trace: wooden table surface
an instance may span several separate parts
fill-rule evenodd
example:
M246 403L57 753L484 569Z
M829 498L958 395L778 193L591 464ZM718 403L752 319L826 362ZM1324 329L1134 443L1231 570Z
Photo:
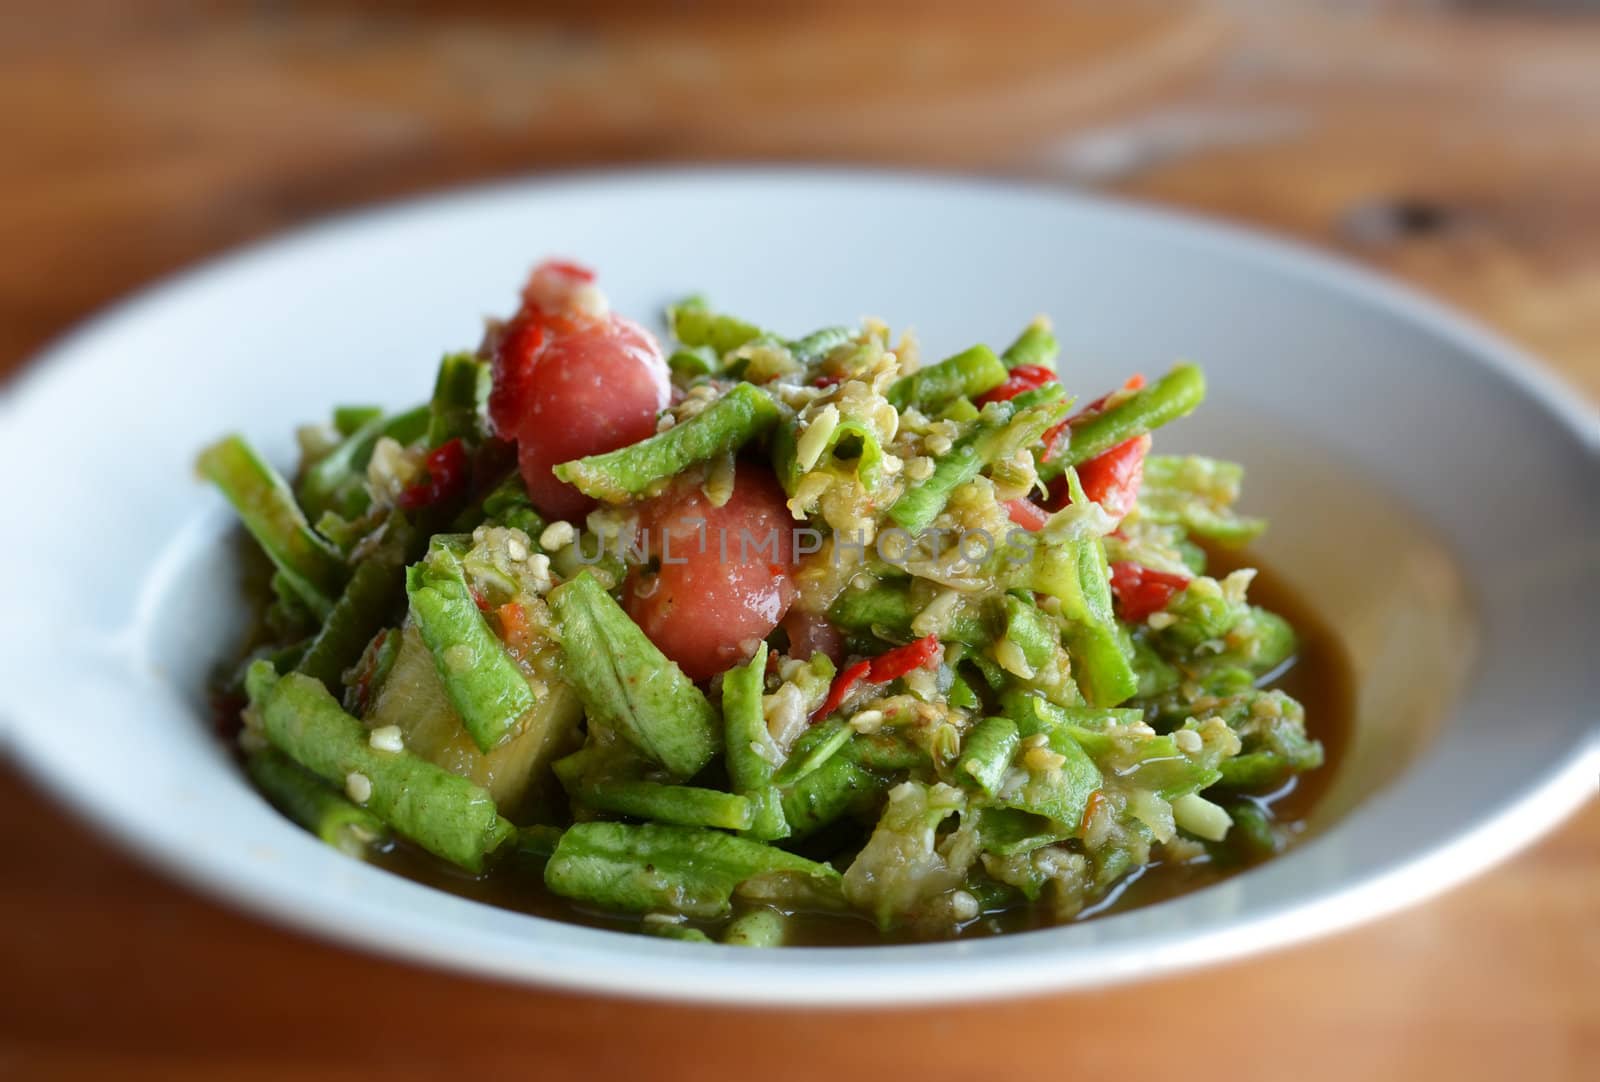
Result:
M733 9L675 7L664 16L628 5L528 18L500 5L422 5L378 17L361 5L263 6L231 17L188 5L16 4L0 27L0 104L7 106L8 150L0 164L0 372L100 305L168 270L323 213L469 180L596 163L724 159L863 160L1051 177L1257 223L1366 261L1465 307L1541 357L1593 402L1600 388L1600 17L1489 13L1329 12L1324 5L1075 5L1045 11L941 4L911 19L877 7L807 4L757 19ZM8 855L0 906L0 1077L183 1078L535 1077L636 1078L1127 1078L1226 1075L1233 1078L1596 1078L1600 1058L1600 804L1594 803L1538 847L1441 900L1332 939L1198 974L1094 994L900 1012L721 1011L602 1000L479 982L363 956L267 926L193 895L107 847L8 768L0 767L0 849Z

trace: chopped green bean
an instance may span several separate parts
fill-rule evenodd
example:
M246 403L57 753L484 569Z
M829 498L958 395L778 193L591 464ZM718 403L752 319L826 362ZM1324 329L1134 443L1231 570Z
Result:
M623 912L668 912L703 918L718 918L729 912L732 892L745 880L766 872L791 871L836 881L838 873L832 868L747 838L708 829L650 824L632 825L609 822L588 822L575 825L565 832L546 868L545 881L553 893Z
M591 497L614 503L624 502L646 492L654 484L674 477L690 466L735 449L765 432L777 421L780 412L769 395L751 384L739 383L700 414L644 440L613 451L562 463L553 468L557 477L572 484Z
M749 663L729 670L723 677L722 702L727 767L732 789L750 801L753 817L747 833L758 840L769 841L787 836L789 829L783 815L781 795L773 783L774 768L773 761L779 754L764 717L762 699L763 682L769 647L763 642Z
M321 681L332 691L337 690L342 674L353 665L379 630L395 621L396 610L405 593L405 565L418 536L401 513L391 513L383 535L371 552L357 565L347 585L296 669Z
M1004 351L1001 358L1008 369L1029 365L1054 369L1059 347L1049 320L1042 316L1034 319L1024 330Z
M406 586L412 619L434 659L435 668L449 700L478 749L487 754L512 735L520 719L537 704L530 685L482 615L466 581L460 561L447 547L436 545L425 560L407 569Z
M488 395L490 382L489 366L468 352L445 355L440 365L431 402L426 436L428 447L437 447L453 439L476 440L482 436L482 411Z
M229 436L204 451L198 460L201 474L216 484L234 507L246 527L299 598L319 619L327 616L348 575L348 567L329 544L313 532L284 479L239 436Z
M889 387L887 398L896 409L903 410L913 406L930 414L946 403L961 396L975 398L1003 383L1007 376L1007 368L988 346L976 345L962 352L900 378Z
M1040 476L1047 479L1057 475L1066 467L1079 465L1137 436L1146 434L1163 425L1186 415L1199 405L1205 394L1205 380L1198 365L1179 364L1155 383L1130 394L1120 402L1101 412L1074 424L1070 430L1070 440L1064 451L1041 466Z
M266 662L258 662L250 672L246 683L252 702L258 706L267 739L291 758L329 783L349 789L359 785L371 789L363 805L398 833L436 855L475 873L482 871L488 856L515 833L511 824L500 817L490 793L466 779L446 771L406 751L391 752L374 749L362 724L343 711L321 682L297 672L278 677Z
M720 743L716 714L699 689L645 635L587 571L553 590L548 599L558 620L566 674L584 704L590 724L614 731L681 780L699 771L713 757Z
M982 720L966 737L956 765L956 774L962 781L974 784L991 798L997 794L1019 746L1019 734L1016 722L1006 717L990 717Z
M377 816L347 800L324 781L276 749L269 747L250 755L245 767L253 782L279 810L324 842L351 856L363 858L389 842L389 830Z

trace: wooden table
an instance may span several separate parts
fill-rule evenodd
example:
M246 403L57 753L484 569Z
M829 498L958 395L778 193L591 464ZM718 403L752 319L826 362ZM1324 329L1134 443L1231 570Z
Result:
M1330 15L1320 6L1088 5L1036 12L940 5L909 20L881 9L808 4L762 19L705 9L525 18L495 4L376 17L351 4L223 17L182 6L53 3L0 23L0 102L8 105L8 149L0 168L0 365L7 369L92 309L165 271L321 213L465 180L580 164L663 159L782 158L869 160L1050 176L1262 224L1365 260L1464 306L1544 358L1593 401L1600 393L1600 19ZM1094 995L892 1013L731 1012L608 1001L477 982L358 955L269 927L196 897L107 848L10 771L0 767L0 837L9 870L0 899L0 1077L239 1078L460 1077L840 1078L1204 1077L1195 1049L1236 1078L1594 1078L1600 1052L1600 803L1520 858L1441 900L1345 935L1250 962Z

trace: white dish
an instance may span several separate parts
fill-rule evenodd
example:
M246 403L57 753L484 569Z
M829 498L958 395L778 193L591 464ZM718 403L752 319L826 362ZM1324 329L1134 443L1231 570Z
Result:
M1232 957L1346 926L1442 890L1529 842L1593 793L1600 768L1593 616L1600 611L1600 421L1494 337L1391 284L1239 230L1051 191L953 179L798 171L690 171L587 176L475 190L332 221L189 272L111 311L55 346L6 393L0 437L14 565L2 579L0 716L13 754L64 800L139 852L197 887L299 928L402 956L493 976L641 996L745 1003L907 1003L1097 985ZM1274 519L1260 553L1338 629L1360 681L1355 739L1307 842L1266 866L1180 899L1087 923L1011 937L935 945L761 952L649 939L545 921L469 902L348 859L303 833L257 798L207 729L202 683L240 621L221 501L192 478L196 448L235 427L286 462L292 427L342 400L403 404L428 382L440 352L475 342L483 313L506 310L529 264L553 252L596 265L618 309L643 317L691 289L779 328L798 330L866 313L916 327L932 353L1005 338L1037 311L1057 317L1069 386L1092 390L1187 355L1205 364L1213 394L1200 413L1163 434L1165 445L1226 455L1247 463L1246 508Z

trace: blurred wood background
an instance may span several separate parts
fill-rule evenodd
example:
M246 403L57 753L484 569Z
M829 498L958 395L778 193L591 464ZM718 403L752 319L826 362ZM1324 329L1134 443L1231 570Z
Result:
M1104 3L673 5L13 3L0 16L0 96L8 137L0 173L0 373L104 303L194 260L328 213L459 183L574 167L658 161L851 161L1048 178L1259 224L1379 267L1469 310L1542 358L1592 402L1600 398L1600 12L1561 3ZM2 766L0 840L10 857L0 901L0 1077L305 1078L469 1076L862 1078L1197 1077L1589 1079L1600 1055L1600 804L1515 861L1437 902L1332 940L1188 977L1090 995L910 1012L726 1012L598 1000L475 982L357 955L274 929L197 898L110 850Z

